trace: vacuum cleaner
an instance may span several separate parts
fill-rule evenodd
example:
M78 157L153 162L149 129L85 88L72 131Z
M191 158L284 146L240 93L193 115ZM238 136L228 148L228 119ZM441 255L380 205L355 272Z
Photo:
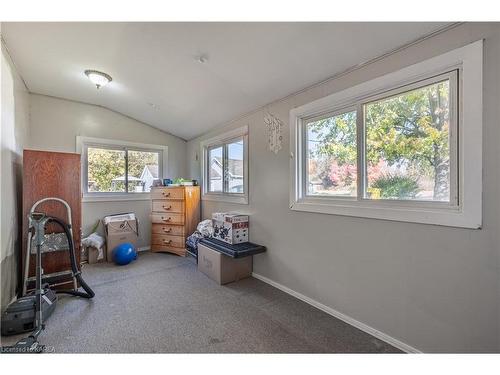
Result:
M58 198L45 198L33 204L29 216L29 230L25 272L23 286L23 296L10 304L2 315L1 324L1 335L12 335L32 331L28 336L20 340L15 345L0 348L3 353L42 353L46 348L38 343L38 337L45 328L45 320L51 315L55 308L57 300L56 293L64 293L89 299L94 297L95 293L85 282L81 276L81 271L78 269L71 226L71 209L67 202ZM63 229L62 235L66 237L68 251L70 256L71 274L73 278L74 288L54 291L46 284L42 284L43 271L42 264L42 247L47 245L49 236L45 232L45 226L50 223L55 223ZM56 201L62 203L66 208L68 219L68 224L59 218L48 216L35 210L38 205L47 201ZM32 245L32 237L36 248L36 261L35 288L32 294L26 294L28 278L29 257ZM82 286L84 292L78 290L78 283Z

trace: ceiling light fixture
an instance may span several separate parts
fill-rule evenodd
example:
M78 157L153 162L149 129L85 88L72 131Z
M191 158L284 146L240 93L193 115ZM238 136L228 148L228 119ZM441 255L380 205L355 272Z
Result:
M91 82L95 84L97 88L98 89L106 85L110 82L112 81L112 77L109 75L105 73L99 71L93 70L85 70L85 74Z

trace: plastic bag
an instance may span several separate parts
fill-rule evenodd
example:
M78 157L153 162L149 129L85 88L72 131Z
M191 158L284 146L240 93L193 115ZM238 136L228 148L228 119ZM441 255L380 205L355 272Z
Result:
M199 241L203 238L205 238L197 231L195 232L187 238L186 243L187 246L196 253L197 253L197 246Z
M197 254L197 246L199 241L203 238L208 237L212 237L213 233L212 220L204 220L197 225L197 230L187 238L186 243L187 246Z
M206 220L204 220L198 224L197 229L198 232L204 237L210 237L213 235L213 231L212 220L208 219Z
M98 249L102 248L105 242L105 240L102 236L95 232L83 239L82 240L82 244L87 247L94 247Z

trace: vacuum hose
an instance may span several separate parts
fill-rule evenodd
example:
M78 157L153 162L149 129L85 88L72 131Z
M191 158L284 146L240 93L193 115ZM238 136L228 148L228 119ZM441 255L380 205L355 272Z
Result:
M49 217L47 223L52 222L56 223L63 228L65 234L68 240L68 244L70 256L70 260L72 271L75 277L79 283L86 292L81 292L77 290L57 290L56 293L63 293L90 299L94 297L95 295L94 291L88 286L81 276L81 272L78 268L72 234L71 233L71 227L66 223L60 219L53 217Z

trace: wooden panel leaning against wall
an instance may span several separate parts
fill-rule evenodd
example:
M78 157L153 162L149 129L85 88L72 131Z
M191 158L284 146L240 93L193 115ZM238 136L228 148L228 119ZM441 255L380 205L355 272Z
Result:
M20 270L24 271L28 234L28 215L34 203L43 198L54 197L65 200L70 206L72 214L72 227L77 264L80 265L81 217L81 167L79 154L28 150L23 151L23 223L22 244L23 254L19 257L21 264ZM71 270L69 251L52 251L42 254L44 274L48 274ZM59 218L67 223L67 215L65 207L57 202L44 202L37 207L36 211L43 212L47 215ZM61 277L47 280L52 284L65 283L61 286L67 289L72 280L71 276L66 275ZM35 276L35 256L31 255L29 261L29 276ZM46 233L63 231L58 225L48 224ZM22 274L20 279L22 283Z

